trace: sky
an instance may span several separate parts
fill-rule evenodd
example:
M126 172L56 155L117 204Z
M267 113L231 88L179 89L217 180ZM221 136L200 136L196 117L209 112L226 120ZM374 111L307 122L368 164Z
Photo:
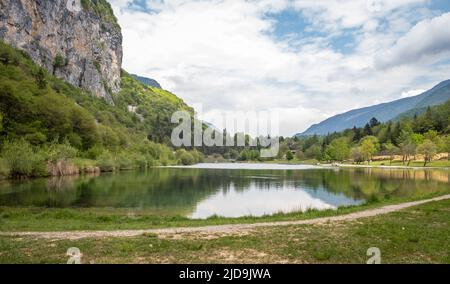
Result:
M290 136L305 130L313 123L317 123L333 115L357 108L419 94L450 77L450 1L446 0L222 0L109 0L122 27L124 53L123 68L129 72L155 79L166 89L174 93L190 105L202 105L202 118L218 124L216 117L224 112L237 111L275 111L279 112L281 136Z

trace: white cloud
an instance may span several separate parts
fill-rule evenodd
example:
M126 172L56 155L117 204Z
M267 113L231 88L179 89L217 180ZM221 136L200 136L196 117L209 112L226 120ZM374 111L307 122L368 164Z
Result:
M427 90L421 89L416 89L418 90L413 90L405 91L401 93L400 98L405 98L415 96L423 93Z
M426 2L428 0L294 0L294 7L302 11L307 17L317 28L324 29L331 31L338 31L342 29L355 28L364 27L369 21L373 26L375 23L373 19L382 18L389 14L396 9L404 8Z
M389 49L378 58L377 65L381 68L386 68L406 64L413 64L427 60L439 59L441 55L448 56L450 52L450 23L450 13L447 13L440 16L430 19L423 20L414 26L410 31L400 38L398 40L395 45Z
M290 135L299 132L331 115L354 108L395 99L406 89L426 89L448 76L449 63L427 68L426 63L403 65L397 68L378 70L375 63L385 50L400 50L402 36L421 34L413 23L433 16L427 9L420 6L426 0L376 0L375 9L365 1L332 0L328 1L284 1L274 0L252 1L239 0L159 1L147 1L147 5L153 9L153 14L126 8L126 0L110 0L118 17L124 36L124 68L131 72L157 79L166 88L184 99L189 104L203 104L205 115L226 111L240 111L278 109L281 114L282 135ZM306 28L321 33L307 38L287 38L281 41L272 35L276 24L274 18L267 17L268 12L275 13L287 8L295 9L311 22ZM422 30L432 26L436 33L428 36L423 48L417 47L418 52L433 50L434 40L443 38L448 30L442 20L430 19ZM344 53L332 47L332 40L347 28L351 29L353 49ZM411 10L418 5L421 10Z

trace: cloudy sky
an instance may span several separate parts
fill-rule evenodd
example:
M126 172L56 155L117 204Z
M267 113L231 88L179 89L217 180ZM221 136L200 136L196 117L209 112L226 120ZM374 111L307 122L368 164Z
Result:
M167 89L178 95L191 105L202 104L205 118L224 111L253 111L276 110L280 113L282 135L292 135L332 115L355 108L415 95L450 77L450 1L445 0L205 0L110 0L121 25L124 38L124 68L130 72L156 79Z

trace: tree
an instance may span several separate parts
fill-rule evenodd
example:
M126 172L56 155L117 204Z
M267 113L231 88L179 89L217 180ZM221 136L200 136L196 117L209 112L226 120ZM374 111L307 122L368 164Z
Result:
M312 159L321 160L322 158L322 151L320 146L318 145L313 145L307 149L305 153L305 155L308 159Z
M399 150L399 148L395 146L395 145L390 142L383 144L384 151L389 157L389 163L391 166L392 162L392 161L395 156L395 155Z
M427 139L418 147L418 152L424 156L424 167L426 166L427 162L430 162L433 158L434 156L437 152L437 147L431 140Z
M367 136L362 139L360 147L361 152L364 159L366 162L367 160L369 164L372 157L378 150L378 140L376 137L372 136Z
M58 54L55 58L54 60L54 64L53 65L55 69L63 67L66 65L67 65L67 61L64 59L62 55Z
M181 155L180 160L183 165L191 165L195 163L196 162L195 159L191 153L187 152L183 152Z
M367 123L364 128L363 131L364 136L369 136L373 135L372 129L371 128L369 124L370 123Z
M340 138L334 139L326 148L325 153L327 157L331 160L336 161L343 161L347 159L350 155L350 149L349 144L346 137L342 137Z
M442 140L442 151L447 153L447 160L450 161L450 135L445 136Z
M281 143L279 147L278 153L278 157L277 158L281 159L286 155L287 157L287 152L290 152L290 150L287 144L285 143Z
M295 155L298 160L304 160L305 155L304 154L301 150L297 150L296 155Z
M290 159L291 161L294 157L291 151L287 151L286 155L286 159L290 161Z
M402 155L402 163L404 164L406 160L407 162L408 167L410 163L410 158L411 156L415 156L416 152L416 146L415 144L408 141L405 142L401 143L400 144L400 151Z
M41 89L45 89L47 85L46 75L44 69L42 68L40 68L35 77L37 86Z
M355 163L359 164L364 161L364 160L360 147L355 147L351 149L351 156L354 162L357 162Z
M402 159L403 165L407 160L407 165L409 166L411 160L410 157L416 155L417 146L423 142L423 135L414 133L410 130L403 130L400 134L398 139L399 143L400 151L402 155Z
M372 128L376 126L380 125L380 123L374 116L369 122L370 127Z
M353 142L358 143L359 143L359 142L362 137L361 129L360 128L356 128L356 126L354 126L352 130L353 132Z

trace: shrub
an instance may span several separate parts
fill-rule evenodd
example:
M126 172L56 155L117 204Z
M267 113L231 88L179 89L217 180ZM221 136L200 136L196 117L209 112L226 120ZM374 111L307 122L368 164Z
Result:
M201 153L196 150L194 150L189 152L193 157L195 161L195 163L200 163L204 161L204 157L202 153Z
M45 150L41 149L34 150L33 147L25 140L22 139L18 140L6 141L3 147L1 154L4 160L5 166L9 170L9 175L14 177L21 176L47 176L48 174L46 164L48 158L48 154Z
M78 152L78 150L70 145L68 141L66 141L62 144L58 144L54 141L50 146L48 151L49 161L53 162L54 161L58 161L71 159L76 157Z
M117 165L119 169L124 170L129 169L133 169L134 167L134 162L124 151L116 156L116 165Z
M48 157L48 153L45 149L37 148L33 153L33 154L30 160L31 160L32 169L31 176L36 177L48 176L49 172L47 166Z
M4 159L0 159L0 178L7 178L10 174L10 170L8 166L8 165Z
M41 89L45 89L47 86L46 74L44 70L45 69L39 68L39 71L36 73L35 78L37 86Z
M291 151L288 151L286 154L286 159L288 160L292 160L294 157Z
M47 139L46 135L40 132L36 132L34 133L26 134L24 138L33 145L40 145L46 142L47 140Z
M101 156L105 151L105 150L102 146L96 145L92 147L87 151L85 156L90 159L92 159L94 160Z
M296 154L295 155L298 160L304 160L305 156L304 158L304 154L301 150L297 150Z
M5 161L7 166L9 168L11 176L31 176L33 169L33 162L32 164L34 154L32 148L30 144L24 140L17 140L13 141L8 141L4 144L1 155Z
M181 155L180 160L183 165L192 165L196 163L195 159L192 155L191 153L186 152Z
M159 159L160 162L162 166L168 166L170 163L170 161L167 155L166 154L162 154Z
M66 59L65 59L59 54L55 57L54 61L54 65L53 63L55 69L58 68L59 68L63 67L67 65L67 63Z
M114 171L116 167L116 163L114 158L112 154L108 151L104 151L98 158L97 163L98 166L102 172L110 172Z

